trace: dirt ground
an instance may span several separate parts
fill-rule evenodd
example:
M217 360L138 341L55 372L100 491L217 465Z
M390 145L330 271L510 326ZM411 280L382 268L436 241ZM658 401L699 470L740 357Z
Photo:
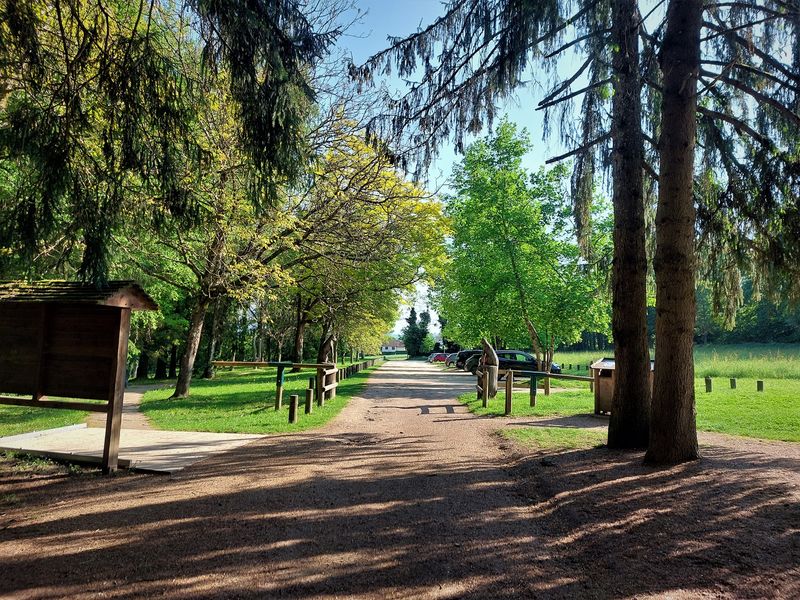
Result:
M557 454L532 452L510 444L493 433L508 420L471 416L454 398L473 384L472 378L442 371L421 362L389 362L373 375L364 397L353 400L337 419L321 431L274 436L198 464L176 476L128 475L106 478L93 474L72 476L59 469L34 473L0 465L0 596L14 598L274 598L800 598L800 444L770 443L718 435L702 436L704 460L663 470L641 466L642 453L591 449ZM598 425L592 417L539 420L551 426Z

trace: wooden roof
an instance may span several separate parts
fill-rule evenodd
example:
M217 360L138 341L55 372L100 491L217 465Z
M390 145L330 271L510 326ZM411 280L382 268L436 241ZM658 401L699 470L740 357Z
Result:
M0 281L0 303L73 303L109 306L139 310L158 310L158 305L136 282L124 280L112 280L101 286L97 286L78 282L48 280L33 282L9 281Z

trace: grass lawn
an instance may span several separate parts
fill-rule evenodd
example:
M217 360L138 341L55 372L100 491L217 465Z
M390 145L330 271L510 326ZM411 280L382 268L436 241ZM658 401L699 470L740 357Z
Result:
M359 373L339 383L336 398L325 402L325 407L318 407L315 400L312 415L304 415L304 400L309 378L314 376L314 370L286 374L282 410L274 410L276 368L260 369L236 369L232 371L219 370L214 380L195 379L192 384L190 395L187 399L169 399L173 389L156 390L148 392L143 397L141 409L158 428L171 430L246 433L279 433L297 431L321 426L338 414L352 396L359 394L364 388L371 369ZM292 393L300 396L298 423L293 425L288 424L289 397Z
M756 392L756 379L737 379L737 389L731 390L728 379L715 379L712 393L706 393L703 379L698 378L695 382L698 429L756 438L800 442L800 380L780 379L765 379L765 392ZM515 392L512 405L513 415L547 417L593 413L593 394L586 389L552 393L548 398L541 393L537 394L537 407L530 407L527 391ZM502 389L496 398L490 400L487 408L482 407L474 392L462 395L459 400L468 406L471 412L478 414L502 415L504 411L504 395Z
M542 449L564 450L596 447L605 445L607 436L605 431L575 428L557 427L526 427L515 429L505 429L500 432L501 436L522 444Z
M51 409L46 409L31 407L23 407L0 405L0 437L77 424L84 422L89 413L82 411Z

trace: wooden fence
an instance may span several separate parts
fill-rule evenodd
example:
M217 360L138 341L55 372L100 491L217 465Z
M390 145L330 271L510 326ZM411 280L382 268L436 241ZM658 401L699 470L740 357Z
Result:
M375 365L380 359L373 358L339 368L333 363L301 363L279 362L241 361L212 361L214 367L239 367L260 368L277 367L276 383L275 410L281 410L283 401L283 392L286 369L292 369L296 371L313 368L316 372L314 377L309 378L309 383L305 396L305 414L311 413L315 396L318 406L324 406L325 401L335 398L337 386L339 382ZM297 419L299 399L299 395L290 395L289 423L296 423Z
M512 415L512 399L515 382L515 375L529 378L530 407L536 406L538 380L542 379L544 383L544 392L546 396L550 396L550 379L559 379L581 381L588 382L591 390L593 386L594 378L585 376L552 373L540 371L516 370L498 370L498 377L505 376L505 415ZM483 408L488 407L489 393L489 383L490 371L478 369L477 373L478 379L476 388L481 399ZM518 389L526 387L517 385Z

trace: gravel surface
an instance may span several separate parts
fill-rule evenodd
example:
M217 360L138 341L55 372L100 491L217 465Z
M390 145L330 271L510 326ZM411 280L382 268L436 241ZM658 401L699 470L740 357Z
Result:
M330 425L314 432L270 437L203 462L175 476L68 476L58 469L33 473L0 464L0 596L18 598L208 598L215 597L292 598L593 598L800 597L800 444L769 443L720 435L702 436L704 460L667 469L644 468L641 453L594 449L560 453L528 451L494 435L504 424L596 425L598 419L502 419L471 416L454 398L473 386L474 379L420 362L388 362L373 374L363 398L355 398Z

